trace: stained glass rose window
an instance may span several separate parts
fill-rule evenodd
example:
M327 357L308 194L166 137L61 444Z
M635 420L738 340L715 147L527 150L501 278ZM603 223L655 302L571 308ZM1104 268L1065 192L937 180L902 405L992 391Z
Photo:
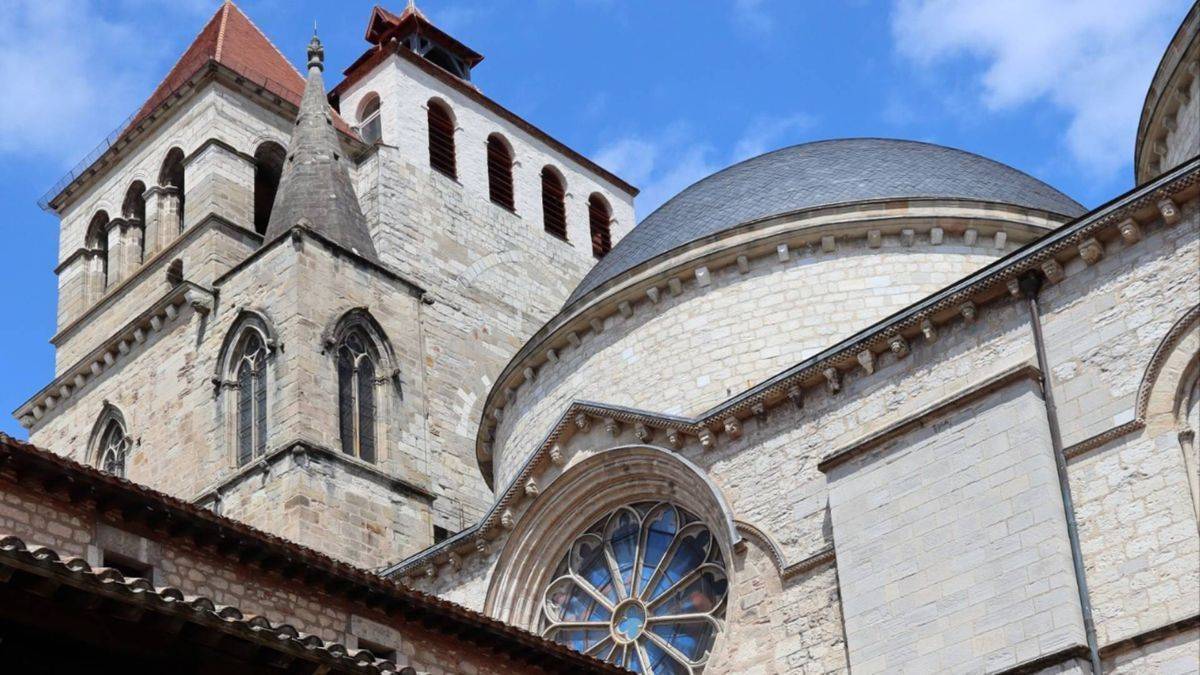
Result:
M576 538L545 591L542 602L542 629L547 638L639 673L687 674L702 673L724 615L728 583L721 551L708 528L693 515L671 504L647 502L618 508Z

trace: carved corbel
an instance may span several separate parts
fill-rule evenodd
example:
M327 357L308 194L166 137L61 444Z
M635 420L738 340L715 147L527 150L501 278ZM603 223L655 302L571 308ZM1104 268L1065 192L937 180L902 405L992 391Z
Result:
M574 425L582 432L587 432L590 428L591 422L589 417L586 413L580 412L574 416Z
M1103 246L1099 241L1094 238L1088 238L1079 244L1079 254L1086 264L1093 265L1097 263L1103 256L1104 251Z
M977 315L977 306L972 301L966 301L960 307L960 313L966 321L971 322L975 320Z
M613 418L604 418L604 429L609 435L615 437L619 435L621 430L620 422Z
M1160 213L1165 223L1169 226L1174 225L1180 221L1180 212L1176 203L1169 198L1162 198L1157 205Z
M1142 237L1141 229L1135 220L1129 218L1119 223L1118 228L1123 239L1128 244L1132 244L1138 242Z
M1053 283L1060 283L1066 275L1060 263L1052 257L1041 264L1041 269L1046 279Z
M837 393L841 388L841 375L839 370L833 367L828 367L823 372L823 376L825 377L827 389L830 393Z
M875 360L874 353L868 349L859 352L856 358L860 365L868 374L872 374L875 369Z
M715 445L715 437L709 429L705 428L700 430L698 436L700 444L703 450L711 450Z
M742 432L742 428L739 420L735 416L731 416L724 419L723 424L724 432L731 438L737 438L741 436Z
M539 495L540 491L535 479L531 478L526 481L524 488L526 496L533 498Z
M908 355L910 349L906 339L902 336L896 335L890 338L889 343L889 350L898 358L902 358Z
M675 429L668 429L666 433L666 437L668 445L675 450L679 450L682 446L682 440L680 432Z
M553 464L560 467L565 464L565 456L561 445L556 443L550 448L549 457Z
M796 385L789 388L787 394L789 401L793 404L796 409L802 409L804 405L804 394L803 390L800 386Z
M639 422L634 425L634 434L638 441L642 443L647 443L651 440L652 436L651 430L644 424Z

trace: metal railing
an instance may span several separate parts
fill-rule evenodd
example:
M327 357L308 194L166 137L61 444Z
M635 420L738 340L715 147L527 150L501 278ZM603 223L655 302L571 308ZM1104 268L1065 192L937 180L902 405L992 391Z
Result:
M78 162L48 190L36 203L44 211L53 211L50 203L65 189L88 172L91 167L116 146L120 140L140 117L149 117L165 102L170 100L190 85L191 80L206 68L222 67L233 72L236 77L251 83L297 106L303 94L283 84L234 59L224 58L220 61L210 58L194 69L176 88L157 96L153 95L148 101L126 118L91 151ZM146 109L148 103L153 103L153 108Z

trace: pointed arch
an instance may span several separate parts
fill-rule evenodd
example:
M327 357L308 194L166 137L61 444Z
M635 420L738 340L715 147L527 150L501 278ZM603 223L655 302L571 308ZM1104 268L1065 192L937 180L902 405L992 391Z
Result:
M106 400L89 436L88 453L88 463L102 470L122 478L126 477L127 464L132 446L132 440L128 433L125 417L117 407Z
M344 453L370 463L380 462L386 428L382 423L388 406L388 384L398 384L394 353L390 341L380 325L366 308L360 307L345 312L325 334L323 341L327 353L332 357L335 374L340 448Z
M234 465L242 466L265 455L269 436L269 389L272 381L271 370L277 347L276 334L267 314L254 310L242 310L233 322L222 343L215 377L216 395L224 398L221 405L227 430L226 435Z

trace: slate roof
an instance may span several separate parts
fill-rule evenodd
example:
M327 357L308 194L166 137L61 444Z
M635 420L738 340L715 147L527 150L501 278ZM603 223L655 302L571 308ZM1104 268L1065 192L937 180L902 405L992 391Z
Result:
M644 262L684 244L751 222L808 208L892 198L956 198L1010 204L1075 218L1086 210L1069 197L1029 175L1001 163L964 151L927 143L891 139L857 138L813 142L784 148L743 161L692 184L649 215L627 235L587 275L564 304L569 305L614 278Z
M379 258L370 236L366 221L349 176L348 161L341 150L333 123L333 112L326 98L322 74L324 52L315 34L308 48L308 77L265 236L268 242L301 223L343 248L378 263Z

